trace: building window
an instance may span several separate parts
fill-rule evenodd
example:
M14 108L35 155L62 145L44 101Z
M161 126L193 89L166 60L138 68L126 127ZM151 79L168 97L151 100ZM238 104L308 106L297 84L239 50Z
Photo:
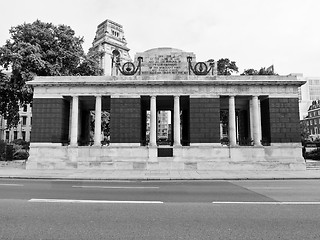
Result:
M310 120L310 125L313 125L313 120Z
M22 131L21 134L22 132L22 138L24 142L26 139L26 131Z
M23 116L22 119L22 125L25 126L27 121L27 117L25 116Z
M309 126L309 121L306 121L307 126Z
M16 131L14 131L14 140L18 139L17 138L17 136L18 132Z
M315 134L318 134L318 128L316 127L313 129L315 130Z
M9 131L6 131L6 140L9 141L9 137L10 133Z
M22 131L22 138L25 142L26 136L26 132L24 131Z
M314 119L314 125L318 124L317 123L317 119Z
M27 105L24 105L23 108L23 112L27 112Z

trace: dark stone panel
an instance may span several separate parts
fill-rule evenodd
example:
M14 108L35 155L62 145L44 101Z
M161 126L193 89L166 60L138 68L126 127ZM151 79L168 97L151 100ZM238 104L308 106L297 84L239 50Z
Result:
M160 157L173 157L173 148L158 148L157 151L157 156Z
M239 113L238 118L239 116L239 140L241 143L247 140L249 137L248 132L249 134L249 127L248 123L249 121L248 112L245 110L241 110Z
M299 102L298 98L268 98L269 106L270 136L271 143L295 142L300 142L300 136L299 113Z
M69 125L69 116L70 106L69 102L65 99L60 98L48 99L33 98L32 121L31 142L42 142L63 143L68 141Z
M111 98L110 121L110 139L111 143L140 143L141 135L141 107L140 98Z
M181 134L181 144L184 146L189 146L190 144L190 104L190 100L189 96L184 96L180 97L180 105L182 113L181 118L182 129Z
M220 143L220 98L190 98L190 139L190 143Z
M273 108L270 109L270 106L269 99L265 99L261 101L261 116L262 134L262 141L266 143L270 143L271 139L270 124L270 111L275 109ZM275 125L280 124L278 123L274 122Z

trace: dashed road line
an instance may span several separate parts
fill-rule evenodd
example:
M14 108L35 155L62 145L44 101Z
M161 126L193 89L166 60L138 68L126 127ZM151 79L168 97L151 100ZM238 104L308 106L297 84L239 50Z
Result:
M157 189L160 187L133 187L117 186L78 186L76 185L71 187L76 188L94 188L111 189Z
M27 201L29 202L46 203L116 203L135 204L161 204L164 202L160 201L127 201L109 200L85 200L67 199L31 199Z
M286 202L234 202L224 201L226 202L220 201L214 201L213 204L235 204L250 205L320 205L320 202Z

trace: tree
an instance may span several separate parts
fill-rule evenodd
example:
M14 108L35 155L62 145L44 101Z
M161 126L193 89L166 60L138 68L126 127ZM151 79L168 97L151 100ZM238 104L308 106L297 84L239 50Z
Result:
M7 123L14 123L19 121L19 116L20 115L16 114L19 110L19 102L17 98L18 93L15 92L13 82L10 81L10 77L6 74L4 74L0 69L0 113L7 121Z
M274 68L272 64L271 66L267 68L263 67L258 71L254 69L245 69L243 73L240 75L279 75L274 72Z
M257 70L253 69L245 69L243 73L240 75L258 75L259 73Z
M32 23L26 23L13 27L9 30L11 37L4 46L0 47L0 66L7 70L11 70L12 74L9 78L1 76L1 95L0 102L1 106L0 113L7 119L8 127L16 126L19 120L19 113L18 115L19 106L32 102L33 89L24 83L31 80L36 76L45 76L86 75L101 75L103 70L99 68L97 60L98 52L92 52L86 56L82 47L83 41L83 37L76 37L74 32L69 26L63 25L56 26L51 23L45 23L37 20Z
M259 70L259 74L257 75L278 75L274 73L274 70L273 65L267 68L264 68L264 67Z
M301 140L303 143L309 139L310 135L309 129L307 124L307 120L301 120L300 123L300 128Z
M227 58L223 58L219 60L218 59L217 66L218 75L230 75L234 72L238 72L238 68L235 61L231 61Z

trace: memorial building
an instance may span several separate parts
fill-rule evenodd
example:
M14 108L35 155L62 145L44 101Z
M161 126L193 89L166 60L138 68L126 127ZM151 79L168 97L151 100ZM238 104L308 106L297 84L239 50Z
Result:
M100 59L106 76L77 76L37 77L29 83L34 89L33 112L33 129L31 135L31 148L27 168L47 168L64 169L69 168L88 169L92 168L116 170L242 170L305 170L305 162L302 156L299 125L299 111L298 88L305 82L294 76L231 76L217 75L216 62L197 62L195 54L172 48L156 48L137 53L132 62L128 52L122 26L109 20L99 25L93 46L105 50L105 55Z

